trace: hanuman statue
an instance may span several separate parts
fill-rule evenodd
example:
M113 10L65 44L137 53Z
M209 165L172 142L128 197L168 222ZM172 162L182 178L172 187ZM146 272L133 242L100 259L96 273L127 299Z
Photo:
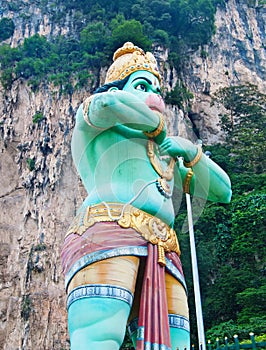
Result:
M66 235L62 251L62 262L67 293L68 323L72 350L118 350L122 344L127 326L135 348L139 350L158 349L163 350L190 349L190 332L186 285L179 256L180 251L176 233L173 228L175 216L172 194L175 186L181 195L184 190L195 196L218 202L229 203L231 196L230 180L224 171L203 153L201 148L184 138L168 136L164 117L165 105L161 95L161 78L154 56L131 43L127 42L114 53L114 61L107 72L105 83L78 108L72 140L72 153L74 162L88 195L81 206Z

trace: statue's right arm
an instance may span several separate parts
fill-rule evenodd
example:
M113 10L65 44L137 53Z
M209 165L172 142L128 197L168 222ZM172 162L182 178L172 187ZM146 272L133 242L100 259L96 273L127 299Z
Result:
M158 114L150 109L146 104L133 94L120 90L113 92L106 92L93 95L87 109L83 107L83 115L80 113L77 114L77 120L76 122L79 127L85 129L89 127L97 129L107 129L116 125L121 124L133 129L148 132L155 130L158 126L160 120Z

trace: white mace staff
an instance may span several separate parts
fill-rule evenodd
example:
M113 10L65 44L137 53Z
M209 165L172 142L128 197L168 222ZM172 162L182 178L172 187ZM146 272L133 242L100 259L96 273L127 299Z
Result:
M187 212L190 241L191 257L193 282L194 290L195 306L196 310L197 328L198 336L199 350L206 350L206 345L203 319L201 299L199 279L196 250L194 231L193 222L192 210L191 201L191 197L189 193L189 187L191 179L193 175L192 168L188 172L184 182L184 190L186 197Z

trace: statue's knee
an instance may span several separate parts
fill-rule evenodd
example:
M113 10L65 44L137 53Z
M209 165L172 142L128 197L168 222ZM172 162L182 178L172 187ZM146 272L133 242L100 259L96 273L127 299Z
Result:
M190 327L188 318L186 317L174 314L169 314L168 317L170 332L171 345L173 350L180 349L178 350L190 349ZM128 331L134 346L136 349L136 344L138 336L138 318L134 318L129 324L128 327Z
M92 323L98 322L104 319L119 317L127 318L132 305L133 297L132 293L127 289L120 287L108 285L85 285L72 290L68 297L68 309L69 323L78 324L80 327L89 325Z
M131 304L130 293L124 289L114 287L113 291L111 286L107 287L102 286L95 291L98 293L103 292L110 293L114 292L117 297L115 298L104 296L91 296L84 297L85 290L80 289L82 293L76 293L76 299L69 296L70 304L68 310L68 324L71 344L71 348L75 349L76 344L83 344L85 350L89 343L91 348L96 349L99 344L101 350L108 349L119 349L124 339L127 320L129 315ZM76 349L83 349L81 345ZM88 289L90 295L92 290ZM82 288L87 288L83 286Z
M178 350L190 349L190 329L189 322L188 318L187 318L183 316L173 314L169 314L168 316L170 329L170 333L171 345L173 350L180 349Z
M130 310L130 306L123 301L109 298L99 298L86 298L78 300L72 303L68 309L68 313L69 325L73 325L77 327L86 327L95 324L104 320L109 320L111 321L116 319L127 320Z

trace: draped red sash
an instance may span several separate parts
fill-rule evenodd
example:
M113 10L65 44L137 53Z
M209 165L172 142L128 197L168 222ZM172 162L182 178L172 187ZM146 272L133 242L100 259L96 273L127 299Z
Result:
M165 283L165 267L158 264L158 247L148 242L148 253L142 290L138 327L137 346L137 350L146 350L150 349L167 350L171 350L170 335L168 319L168 310Z

